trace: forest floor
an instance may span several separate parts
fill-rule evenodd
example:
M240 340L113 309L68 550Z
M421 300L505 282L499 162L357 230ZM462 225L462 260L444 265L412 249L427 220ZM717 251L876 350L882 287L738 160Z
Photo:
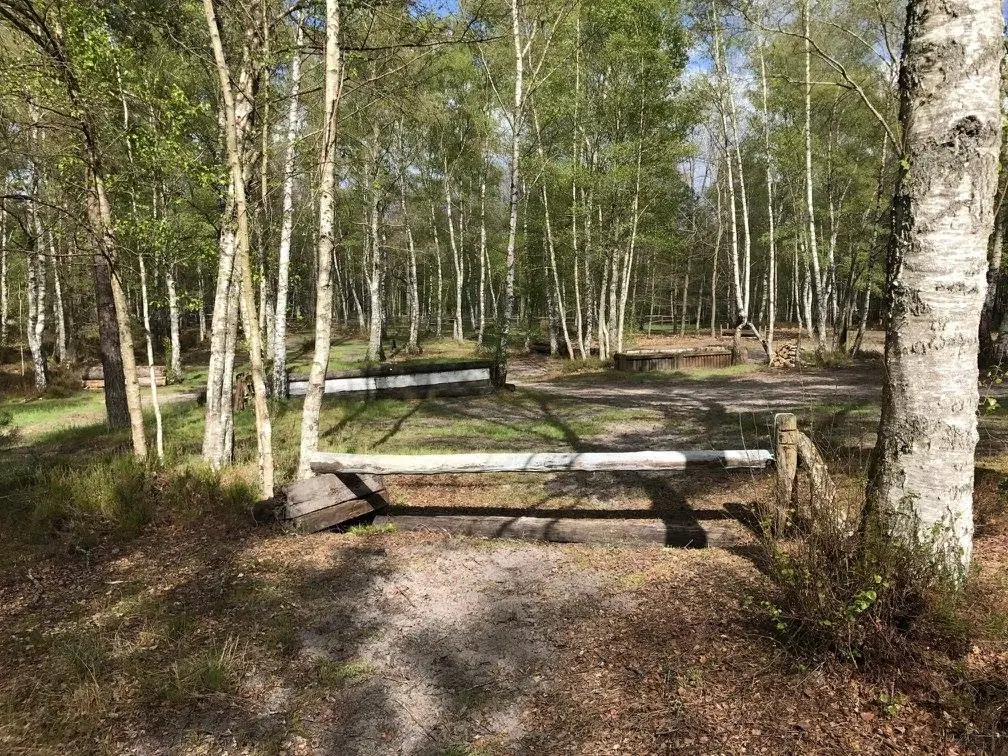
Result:
M254 523L242 507L208 503L155 512L149 525L130 539L109 533L83 541L66 529L39 535L17 507L33 503L14 490L31 470L77 465L122 446L91 417L93 399L77 393L35 413L31 402L0 401L22 428L21 442L0 463L0 753L264 754L727 753L999 753L1008 729L1008 412L982 414L978 471L976 569L963 613L960 650L950 658L926 650L893 666L863 670L845 663L797 658L779 645L745 605L765 587L747 530L733 519L733 507L765 497L767 481L747 473L676 476L597 475L391 477L388 488L399 505L578 516L584 510L628 517L679 514L738 526L738 545L731 548L672 549L540 544L366 528L301 536ZM767 445L773 411L796 410L826 455L841 486L856 492L862 481L878 415L880 376L876 362L786 372L739 368L678 375L626 376L600 370L571 373L562 362L529 357L511 365L516 391L487 397L422 401L327 402L322 425L324 448L394 451L445 449L739 448ZM182 465L198 448L199 409L181 400L165 411L171 464ZM299 408L277 412L278 457L288 468ZM240 446L252 447L250 420L241 418ZM250 474L255 462L245 453L234 475Z

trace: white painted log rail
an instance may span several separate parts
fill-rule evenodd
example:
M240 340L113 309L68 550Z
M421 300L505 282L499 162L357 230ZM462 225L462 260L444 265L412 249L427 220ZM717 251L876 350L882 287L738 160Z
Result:
M674 471L697 467L718 467L728 469L765 469L772 463L774 458L768 450L692 450L685 451L507 453L480 453L409 455L314 453L309 462L315 473L348 473L377 475L394 474L414 474L421 475L463 473L507 472L610 471Z

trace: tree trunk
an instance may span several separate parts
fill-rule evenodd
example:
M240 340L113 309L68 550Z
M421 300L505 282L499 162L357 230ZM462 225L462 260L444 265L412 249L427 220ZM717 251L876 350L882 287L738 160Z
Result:
M805 75L804 90L805 122L804 130L805 150L805 170L806 212L808 243L808 253L813 279L812 284L815 300L815 319L813 324L816 341L816 349L820 354L826 350L826 302L824 280L820 272L816 231L813 190L811 124L811 75L810 71L811 53L809 34L810 15L809 4L810 0L805 0L803 7L805 46L804 71Z
M384 361L385 357L382 342L385 315L383 298L384 252L381 236L379 232L379 194L381 190L379 183L379 133L377 120L374 120L372 132L371 158L372 174L368 189L369 203L369 226L371 239L370 248L370 268L368 276L370 308L369 335L367 354L367 361Z
M446 205L446 217L449 233L449 238L455 272L455 311L453 325L453 339L460 344L464 341L463 308L462 296L464 283L464 273L462 255L460 248L460 241L456 239L456 235L454 223L452 198L449 175L447 169L447 159L444 161L444 186Z
M8 335L8 317L9 313L8 286L7 250L6 211L0 206L0 344L6 344ZM6 192L6 181L5 183L5 194Z
M234 189L236 221L236 256L241 275L239 303L243 327L249 346L249 357L253 387L262 497L266 499L273 497L273 479L272 436L263 365L263 351L255 305L250 254L250 240L243 165L238 134L238 123L234 92L232 88L231 77L224 53L212 0L204 0L203 4L218 74L225 112L225 133L230 174Z
M888 293L883 402L868 500L899 537L933 539L937 551L965 569L970 563L973 530L972 501L978 401L977 335L986 286L987 244L992 227L1001 131L999 88L1003 47L1001 6L996 0L909 0L901 77L901 122L904 142L894 202L895 228L887 265Z
M316 290L314 354L303 407L298 472L299 479L311 478L310 457L318 448L320 413L330 352L332 296L332 282L331 269L333 257L336 177L335 172L340 99L342 88L340 37L340 0L326 0L326 24L323 144L319 191L319 229L317 262L318 270Z
M204 431L202 457L216 470L224 465L224 429L220 419L224 405L230 405L231 384L225 380L225 362L229 359L228 342L228 308L232 304L229 294L233 291L232 280L234 276L236 251L234 227L234 190L233 181L229 181L226 206L221 218L221 230L218 245L219 251L217 276L210 325L210 343L208 364Z
M436 309L435 316L436 320L435 335L438 339L442 336L443 330L442 326L443 320L443 276L442 261L440 239L438 231L434 203L431 202L430 209L432 233L435 249L436 271L437 275L436 284Z
M289 98L281 218L281 224L278 257L272 357L273 361L272 383L274 396L287 397L286 360L287 314L291 241L293 224L293 196L296 162L296 145L300 126L299 105L301 70L301 49L303 42L303 27L299 15L296 20L295 49L292 57L290 75L291 88Z
M103 372L104 390L107 424L110 430L118 430L130 426L130 416L126 393L125 374L112 290L111 269L108 261L99 249L93 256L93 269L95 281L95 294L99 333L99 349Z
M62 287L59 269L59 258L53 234L50 230L49 235L49 243L50 265L52 270L54 301L53 313L57 332L56 337L56 358L59 363L65 364L68 360L66 317Z
M406 197L406 183L407 165L402 165L399 174L401 208L403 215L403 222L407 239L408 261L408 283L407 295L409 306L410 319L407 351L411 354L416 354L420 352L419 338L419 328L421 312L420 303L419 280L417 266L417 256ZM403 136L403 125L401 120L399 126L400 153L405 155Z
M764 49L762 41L759 46L760 69L762 89L762 103L763 107L766 169L766 178L768 221L768 273L767 277L768 303L768 312L766 332L766 341L769 361L774 361L774 333L776 321L777 277L774 199L774 193L768 100L768 93Z
M169 263L165 267L165 279L168 302L171 355L168 370L172 380L177 381L181 376L181 362L180 309L173 264Z
M150 321L146 269L142 251L139 255L139 267L141 290L141 301L146 344L146 350L150 395L155 418L156 436L156 450L159 462L164 462L163 432L161 410L156 386L152 335Z
M520 136L523 117L524 95L524 52L521 36L518 0L511 0L512 35L515 60L514 98L510 118L511 133L510 158L508 169L509 191L508 196L509 216L508 237L505 268L505 298L504 311L499 330L499 346L498 357L500 364L498 375L502 383L506 377L506 365L509 333L515 307L515 285L517 221L520 173Z
M717 229L715 243L713 252L712 269L710 285L710 336L715 336L717 313L717 306L716 293L718 278L718 263L724 228L722 213L722 191L720 175L716 182L717 216Z
M47 385L47 370L46 359L43 347L43 339L46 317L45 309L46 287L44 244L44 233L39 215L37 202L33 199L29 201L32 227L32 244L27 248L26 263L27 295L28 305L27 342L32 359L34 375L34 384L37 391L44 391ZM38 192L37 184L33 194Z
M482 345L486 324L486 281L487 271L486 267L487 247L487 236L485 215L486 169L485 164L481 171L480 194L480 236L478 253L479 257L478 307L479 313L477 332L477 343ZM481 159L485 160L481 154Z
M198 309L197 313L198 329L198 340L200 344L204 343L206 336L206 319L205 294L203 278L201 266L197 263L198 285Z

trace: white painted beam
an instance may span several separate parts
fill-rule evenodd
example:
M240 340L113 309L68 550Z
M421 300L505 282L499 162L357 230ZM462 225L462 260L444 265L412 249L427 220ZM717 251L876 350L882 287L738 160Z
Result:
M383 375L330 378L325 381L325 394L349 393L418 388L448 384L490 381L490 368L473 368L461 370L449 370L399 375ZM291 380L288 393L292 396L300 396L305 394L307 389L307 380Z
M318 452L312 455L310 464L314 472L340 472L381 475L388 474L432 474L501 472L616 471L673 471L696 467L720 467L728 469L763 469L774 460L771 452L764 450L694 450L690 451L591 452L429 454L423 455L342 454Z

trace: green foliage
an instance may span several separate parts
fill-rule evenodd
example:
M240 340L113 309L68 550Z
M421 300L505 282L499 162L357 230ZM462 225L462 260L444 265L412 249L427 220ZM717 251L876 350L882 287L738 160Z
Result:
M0 450L14 443L18 436L18 428L14 423L13 414L8 410L0 409Z
M254 487L242 479L231 482L223 481L219 473L203 465L189 465L176 469L159 472L130 456L116 456L81 468L61 466L42 473L34 483L17 494L25 506L21 508L28 535L36 539L58 538L84 546L103 534L126 540L135 537L157 516L189 519L199 516L233 517L247 512L257 497Z
M895 661L912 647L912 640L942 632L942 626L960 601L963 576L955 555L935 545L948 542L938 532L919 538L898 538L872 515L858 532L847 533L827 528L805 533L788 543L770 535L763 538L769 587L764 594L747 599L746 606L787 646L802 653L833 654L844 660L860 663ZM914 529L900 529L896 532L911 533Z
M173 703L184 703L190 700L208 696L223 695L233 690L236 684L237 671L241 664L241 654L238 647L238 639L232 636L227 638L219 649L187 659L173 663L171 669L171 675L162 688L162 697Z
M396 529L394 523L387 523L380 525L369 524L367 525L354 525L347 531L351 534L364 537L371 535L389 534L394 533Z

